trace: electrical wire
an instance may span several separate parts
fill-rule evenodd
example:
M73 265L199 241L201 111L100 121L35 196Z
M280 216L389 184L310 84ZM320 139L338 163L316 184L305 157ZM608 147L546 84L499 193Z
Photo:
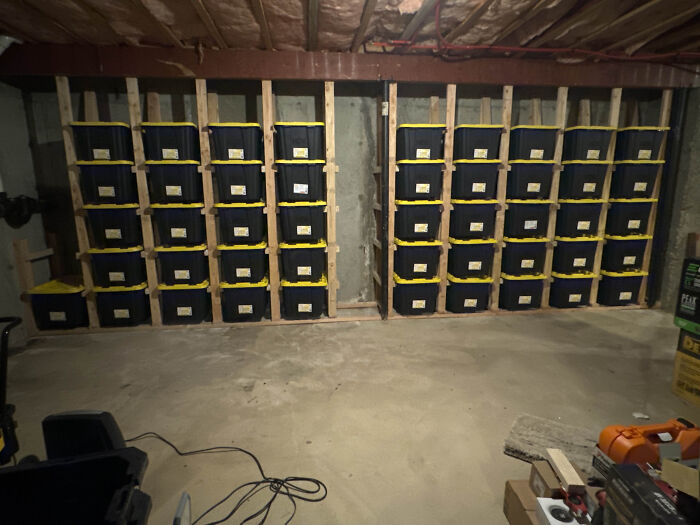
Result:
M210 513L222 505L240 491L249 488L247 492L241 496L227 515L219 520L209 522L205 525L216 525L228 521L246 503L265 489L269 489L273 494L261 508L243 519L240 524L247 524L259 517L258 525L262 525L266 522L272 506L279 495L286 497L292 505L292 515L285 521L285 525L290 524L296 514L297 506L297 501L319 502L325 499L327 495L327 488L323 482L314 478L293 476L284 478L267 477L259 460L254 454L242 448L230 446L218 446L189 451L182 451L170 441L155 432L146 432L124 441L132 442L150 438L160 440L172 449L180 456L185 457L200 454L211 454L229 452L239 452L251 457L263 479L245 483L235 488L223 498L211 506L191 523L196 524Z

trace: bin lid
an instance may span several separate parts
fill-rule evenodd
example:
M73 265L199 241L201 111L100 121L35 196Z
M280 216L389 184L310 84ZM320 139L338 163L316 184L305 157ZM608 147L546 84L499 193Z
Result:
M209 282L210 281L206 280L198 284L183 284L167 285L162 283L158 284L158 290L190 290L205 289L209 286Z
M511 130L524 129L533 129L554 130L559 129L558 126L538 125L519 125L511 127Z
M404 128L446 128L446 124L422 124L418 123L416 124L402 124L398 126L397 125L397 129Z
M667 126L631 126L629 127L617 128L617 132L626 131L666 131L671 129Z
M294 159L290 160L284 159L278 159L274 161L277 164L299 164L303 165L308 164L325 164L326 161L322 159Z
M547 199L506 199L506 203L521 204L552 204L554 201Z
M608 271L604 270L601 270L601 275L605 276L614 277L638 277L647 276L649 272L639 270L639 271L615 272Z
M211 164L216 165L262 165L263 162L260 160L211 160Z
M420 247L441 246L442 242L438 240L413 241L405 241L394 237L394 242L396 245L410 247Z
M500 159L458 159L453 161L453 164L473 163L474 164L489 164L493 163L494 164L502 162ZM402 160L398 162L403 162Z
M664 164L666 160L618 160L620 161L615 161L614 164L638 164L642 165L653 164L657 165Z
M78 165L90 165L94 166L99 165L107 166L114 165L133 165L134 162L126 160L98 160L86 161L80 160L75 162Z
M494 282L492 277L484 277L462 278L458 278L448 273L447 276L448 281L456 283L465 284L490 283Z
M220 282L220 288L228 289L229 288L248 288L267 287L269 283L268 278L264 277L261 281L257 282L244 282L236 283Z
M326 241L323 239L316 243L289 243L283 242L279 244L279 248L286 249L319 248L326 248L327 246Z
M590 279L598 277L597 275L592 272L584 272L569 274L564 274L557 272L552 272L552 277L562 279Z
M496 239L491 238L487 239L468 239L466 240L449 237L448 240L450 244L494 244L497 242Z
M88 253L93 254L107 254L126 253L139 252L143 251L143 246L139 245L134 247L114 248L92 248L88 249Z
M197 126L192 122L142 122L141 125L143 127L192 127L197 128Z
M505 242L518 243L524 243L543 242L547 242L551 239L547 238L515 238L504 236L503 239Z
M613 235L606 234L604 239L619 240L647 240L652 239L652 235L638 234L625 236Z
M445 159L406 159L397 161L397 164L401 165L402 164L443 164Z
M607 160L569 160L564 162L563 160L562 165L580 164L589 165L596 165L611 164L614 162Z
M310 127L321 126L325 126L325 122L298 122L294 121L290 122L279 121L274 123L275 126L301 126Z
M267 246L267 242L263 241L257 244L248 244L232 245L220 244L216 246L219 251L234 250L248 250L265 249Z
M192 160L148 160L144 162L147 165L198 165L200 161Z
M574 126L565 128L566 132L570 131L579 130L609 130L611 131L616 129L615 127L611 126Z
M514 159L507 161L511 164L551 164L551 165L555 164L555 160L540 160L520 159Z
M210 127L254 127L261 128L260 124L256 122L217 122L215 123L211 122L207 124Z
M114 122L92 121L72 121L69 125L73 127L88 126L92 127L95 126L116 126L130 128L129 124L122 122Z
M442 204L442 200L419 200L413 201L399 200L395 200L395 204L400 205L433 205Z
M559 241L568 242L596 242L602 240L602 237L592 236L583 236L575 237L559 236L555 236L555 240Z
M138 208L140 204L136 203L116 204L112 204L106 203L108 204L85 204L82 206L86 209L121 209Z
M281 280L281 286L286 287L324 287L328 285L327 280L324 274L320 280L315 282L307 281L291 282L284 279Z
M189 246L157 246L153 249L157 252L176 252L199 251L203 251L207 249L207 244L199 244L201 245Z
M199 202L197 203L152 203L150 206L153 208L203 208L205 203Z
M604 203L604 199L559 199L558 201L559 203L578 204Z
M436 276L437 277L430 278L408 279L404 279L398 276L398 274L394 273L393 276L394 281L398 284L432 284L440 282L440 278Z
M29 290L28 293L32 295L57 294L70 294L79 293L84 290L84 286L80 285L71 285L59 280L52 280L36 286Z
M310 207L325 206L327 202L323 201L310 201L308 202L303 201L299 202L279 202L277 206L284 207Z
M505 127L501 124L462 124L461 125L457 125L454 129L466 128L487 129L494 129L501 128Z
M215 203L213 207L222 208L241 208L262 207L266 206L264 202L260 201L261 202L243 203Z
M521 275L516 276L505 273L501 273L501 278L509 280L542 280L547 278L547 276L543 274Z
M144 282L139 284L131 286L123 286L103 287L95 286L93 291L102 293L107 292L123 292L138 291L146 289L147 283Z
M498 199L487 199L489 200L481 199L468 200L458 199L451 199L450 203L457 204L469 205L482 204L494 204L498 203Z
M645 203L658 202L658 199L654 198L610 198L608 202L631 203Z

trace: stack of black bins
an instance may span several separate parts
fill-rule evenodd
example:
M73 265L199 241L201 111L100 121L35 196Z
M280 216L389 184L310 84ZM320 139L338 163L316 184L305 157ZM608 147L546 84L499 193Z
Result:
M321 317L326 310L326 222L325 211L326 203L324 122L275 122L276 160L276 183L280 225L281 280L283 316L287 319L308 319Z

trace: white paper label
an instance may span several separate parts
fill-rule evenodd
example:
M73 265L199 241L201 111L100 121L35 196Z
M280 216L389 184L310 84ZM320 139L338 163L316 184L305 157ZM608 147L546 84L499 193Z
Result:
M178 149L173 149L163 148L162 151L162 158L165 160L178 160L179 158L179 153Z
M518 299L518 304L531 304L532 300L531 296L519 296Z
M178 306L176 312L176 316L181 317L191 316L193 315L192 308L193 307L187 306Z
M49 320L53 322L66 321L67 321L67 319L66 312L62 311L50 311L49 314Z
M586 159L589 160L599 160L600 156L600 150L596 150L590 149L592 150L587 150Z
M122 239L122 234L121 229L105 229L105 238L108 239Z
M412 303L412 309L425 309L426 305L426 301L421 299L419 300L413 300Z
M472 308L477 306L478 300L473 298L468 298L464 300L464 307L467 308Z
M124 272L109 272L108 277L110 282L124 282L125 280L125 276Z
M636 263L636 256L624 256L623 261L623 265L632 265Z
M294 184L293 189L293 193L296 194L302 194L307 195L308 193L308 184Z
M245 158L244 155L244 149L242 149L228 148L228 158L231 160L242 160Z
M638 152L638 160L650 160L651 158L652 150L642 149L641 148Z
M577 224L577 230L580 231L586 231L590 229L590 221L578 221Z
M112 186L98 186L98 195L101 197L115 197L115 188Z
M426 223L417 223L415 224L414 225L414 233L427 233L428 231L428 224Z
M190 271L188 270L174 270L174 279L177 280L189 280L190 278Z
M415 263L413 266L413 272L418 273L423 273L427 272L427 264L421 263Z
M170 228L170 234L172 238L186 238L187 236L187 229L185 228Z
M568 302L573 303L577 303L581 302L582 296L582 294L569 294L568 298Z
M630 291L624 291L619 293L619 300L631 300L632 298L632 292Z
M111 153L109 149L93 149L93 158L96 160L110 160L111 158Z
M422 193L426 194L430 192L430 184L426 183L419 183L417 184L416 185L415 192L418 193Z
M312 231L310 225L297 225L296 230L296 234L299 235L311 235Z
M299 303L297 308L298 312L303 313L311 313L312 311L312 304L310 303Z
M418 148L417 150L416 148L416 159L430 159L431 151L429 148L425 149Z
M521 262L521 268L526 268L524 269L530 268L534 268L534 262L536 262L532 259L522 259Z
M534 183L532 182L527 184L527 192L539 192L541 187L541 183Z
M129 309L113 309L113 317L116 319L126 319L130 318L130 313Z
M591 182L587 183L583 183L583 192L586 193L590 193L595 192L596 188L596 183L592 183Z
M247 195L247 189L245 185L231 185L230 187L230 191L231 195L239 196L243 196Z
M641 225L641 220L634 220L634 219L628 221L628 226L627 224L628 229L639 229Z
M308 148L293 148L293 158L297 159L301 158L306 159L308 159Z
M638 192L642 192L646 191L647 187L647 183L645 182L635 182L634 186L633 191Z
M236 277L241 278L247 278L251 277L251 268L242 267L241 268L237 268L235 269Z
M474 222L470 223L469 231L474 232L482 232L484 228L484 223L482 222Z
M543 159L544 151L543 149L531 149L530 152L530 159L536 159L540 160Z
M476 159L486 159L488 156L488 149L483 148L485 149L474 149L473 157Z
M482 266L482 261L469 261L468 264L468 270L481 270Z
M182 196L182 188L181 186L171 185L166 185L165 188L165 192L167 196Z
M248 237L249 235L249 228L247 227L234 227L234 236L237 237Z
M238 305L238 313L241 314L252 314L253 312L253 305L246 304L248 305L240 304L242 305Z
M477 193L484 193L486 190L486 183L480 182L476 182L472 183L472 192Z
M297 269L297 276L308 276L312 275L312 267L310 266L298 266Z
M527 230L533 230L537 228L538 221L536 220L526 220L524 223L524 229Z
M588 258L574 258L573 263L573 267L583 267L586 265L587 259Z

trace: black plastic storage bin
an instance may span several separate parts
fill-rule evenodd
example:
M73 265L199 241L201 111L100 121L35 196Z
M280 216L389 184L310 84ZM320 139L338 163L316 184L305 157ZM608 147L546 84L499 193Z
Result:
M592 281L596 276L591 272L583 272L572 274L563 274L556 272L552 272L553 280L550 289L550 306L561 308L571 308L589 305Z
M134 286L146 281L146 276L144 260L141 253L143 249L142 245L124 248L92 248L88 250L92 265L94 282L95 286L103 287L118 286Z
M141 126L146 160L189 160L200 161L198 129L194 123L188 122L143 122Z
M558 128L554 126L528 125L520 125L511 128L510 139L510 147L509 158L519 160L553 160L556 136Z
M504 273L515 276L541 274L544 270L544 266L547 248L548 239L542 238L528 238L520 239L516 238L504 237L505 245L504 243L501 271Z
M441 207L442 201L404 201L396 200L395 227L395 236L405 241L429 240L436 238L440 222Z
M462 159L453 161L455 169L452 176L451 198L461 200L491 200L496 198L500 160L470 160Z
M405 241L398 239L394 239L396 249L394 253L394 271L400 278L405 279L432 278L437 274L441 242L436 240L434 241Z
M124 248L139 245L142 241L142 233L140 219L136 212L139 205L135 203L129 204L87 204L83 206L87 211L87 216L95 246L99 248Z
M655 183L660 165L665 161L620 161L615 163L615 170L612 176L610 192L610 198L650 198L653 193Z
M512 310L523 310L540 308L542 299L543 283L546 277L542 275L513 276L502 272L501 277L501 284L499 296L499 307L503 309Z
M195 246L170 246L172 247L159 246L155 247L159 269L160 282L167 285L186 284L190 285L200 283L209 279L209 271L207 254L206 252L207 248L205 244Z
M278 202L280 216L281 232L282 241L287 243L302 242L316 243L325 237L325 201L317 201L313 202Z
M489 304L490 294L493 279L489 277L483 278L458 278L448 273L447 278L448 280L446 294L446 310L455 313L470 313L487 310Z
M146 282L132 286L100 287L95 287L96 297L96 304L99 321L101 327L132 326L144 323L150 318L150 310L146 293Z
M212 159L221 161L232 160L244 161L247 160L262 160L263 149L262 144L262 131L261 126L257 123L247 123L228 122L224 123L209 123L208 126L210 137L210 142L212 149Z
M145 161L148 168L148 180L150 200L154 203L194 203L203 201L202 177L198 170L198 161L167 161Z
M543 161L513 160L511 163L511 168L507 176L507 189L506 194L508 199L535 199L539 200L549 198L553 175L553 171L554 165L553 161Z
M519 200L507 199L508 207L505 214L504 236L515 238L532 238L543 237L547 234L550 207L551 202L547 200Z
M639 302L639 292L642 281L644 277L648 273L641 271L617 272L610 272L602 269L598 293L597 302L602 305L609 306L620 306Z
M450 214L450 225L449 236L455 239L488 239L493 238L495 226L495 212L496 200L479 200L465 201L454 199L451 202L453 208Z
M285 280L281 280L283 307L283 317L286 319L310 319L319 318L325 311L327 281L324 275L321 280L315 282L307 281L292 282Z
M417 315L434 313L436 309L437 296L440 279L437 277L426 279L414 279L408 280L400 278L398 275L394 274L395 287L393 293L393 307L400 315Z
M441 195L443 173L442 175L443 160L402 160L397 163L398 167L398 171L396 175L396 199L408 201L419 200L435 200L440 199Z
M414 160L425 159L436 160L444 158L443 145L445 126L440 124L405 124L398 126L396 133L396 150L397 160Z
M324 126L324 122L275 122L275 128L276 150L276 159L293 160L308 160L325 159L325 149Z
M603 126L576 126L565 129L563 148L563 160L589 160L597 161L606 159L612 134L615 128Z
M556 235L562 237L595 236L598 232L598 227L602 206L602 200L591 199L577 200L569 200L564 199L559 200L560 208L557 213L556 226Z
M325 187L324 160L277 160L276 160L278 201L285 202L314 201L321 201L325 199Z
M602 195L603 187L607 170L610 164L610 161L567 161L562 163L563 169L560 174L559 187L559 199L600 199Z
M157 244L164 246L195 246L206 242L205 221L202 213L203 203L191 203L151 204L157 235Z
M636 127L629 127L618 129L615 152L615 160L657 160L660 152L660 148L665 132L669 130L669 127L640 126Z
M496 239L477 239L463 240L449 237L450 249L448 255L448 272L457 279L464 279L482 277L491 275Z
M82 161L109 160L113 161L120 160L133 161L133 151L130 126L122 122L70 122L73 133L77 160Z
M218 245L217 249L219 253L219 264L221 271L222 281L232 284L243 283L257 283L263 280L266 274L267 266L267 255L266 253L267 243L262 242L257 244L243 245Z
M595 256L600 238L595 236L585 237L565 237L557 236L555 239L557 243L553 253L553 262L552 271L564 274L570 274L591 272L593 269Z
M502 125L480 125L459 125L455 127L454 134L454 153L453 157L456 159L499 159L500 144L503 127Z
M80 171L80 183L84 204L101 204L106 203L117 204L131 203L139 201L136 179L132 171L133 162L129 161L77 161Z
M611 204L607 214L606 233L610 235L628 236L629 235L642 235L647 234L648 222L652 204L656 199L609 199Z
M224 244L230 245L247 244L258 244L264 241L266 229L265 218L263 211L264 205L263 201L253 203L219 203L215 204L219 219L219 241Z
M282 278L290 282L308 281L315 282L320 280L325 273L326 263L326 250L327 246L325 241L323 240L316 243L280 243L281 257L281 270Z
M625 236L605 235L606 242L603 249L602 261L601 268L609 272L624 272L642 270L644 255L646 249L647 243L653 237L649 235L639 235Z
M53 280L36 286L27 292L31 297L32 309L36 325L39 330L70 329L89 325L85 298L81 295L84 289L82 285L76 286L68 284L58 280Z
M211 303L209 293L207 290L209 284L208 280L195 285L186 285L182 284L174 285L159 284L158 287L161 297L161 305L163 321L164 324L198 324L210 320Z
M262 201L264 196L264 177L262 173L262 160L247 160L243 161L233 160L212 160L218 193L217 202L228 203L253 203Z
M259 282L246 282L232 283L224 282L220 283L221 294L222 318L224 322L253 322L260 321L265 315L268 304L268 279L264 276Z

